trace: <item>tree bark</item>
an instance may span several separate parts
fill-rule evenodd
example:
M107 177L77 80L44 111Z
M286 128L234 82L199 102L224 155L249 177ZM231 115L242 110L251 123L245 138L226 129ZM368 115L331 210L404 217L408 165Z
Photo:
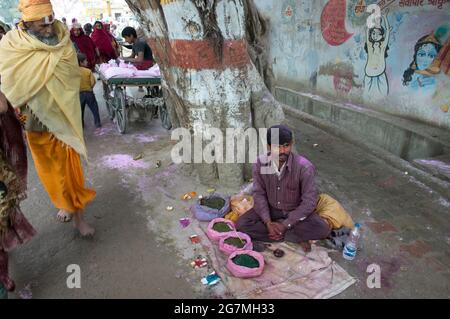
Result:
M267 34L267 24L259 15L252 0L126 0L146 33L156 61L159 65L163 76L163 90L174 126L189 128L192 132L201 134L208 126L219 128L225 133L225 128L264 128L281 122L285 118L282 109L268 90L263 77L270 86L271 72L266 56L266 43L264 38ZM224 184L241 184L249 171L249 165L239 164L200 164L197 168L201 182L208 183L217 178Z

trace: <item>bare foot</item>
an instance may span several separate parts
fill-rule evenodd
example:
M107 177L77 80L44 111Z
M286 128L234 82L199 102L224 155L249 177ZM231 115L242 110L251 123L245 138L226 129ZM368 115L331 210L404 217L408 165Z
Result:
M80 232L81 236L85 237L92 236L90 237L94 236L96 230L83 220L82 214L83 213L79 212L75 214L74 219L74 227Z
M72 214L63 209L61 209L57 214L57 219L58 221L63 223L70 222L72 219Z
M305 241L307 242L301 242L299 243L302 248L303 249L305 253L307 253L311 252L311 245L309 241Z

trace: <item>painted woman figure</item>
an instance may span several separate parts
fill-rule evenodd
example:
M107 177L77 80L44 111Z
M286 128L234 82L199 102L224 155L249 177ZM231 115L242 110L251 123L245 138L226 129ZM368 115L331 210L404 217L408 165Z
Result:
M414 48L414 53L413 60L403 75L403 85L415 90L419 90L417 89L434 91L436 87L436 79L433 73L434 73L430 67L437 56L442 46L433 34L429 34L419 39Z
M389 83L385 72L386 70L386 62L388 47L390 32L391 31L389 26L387 17L381 15L381 21L379 25L367 29L366 36L365 50L367 54L367 60L365 68L364 89L366 98L383 97L389 93Z

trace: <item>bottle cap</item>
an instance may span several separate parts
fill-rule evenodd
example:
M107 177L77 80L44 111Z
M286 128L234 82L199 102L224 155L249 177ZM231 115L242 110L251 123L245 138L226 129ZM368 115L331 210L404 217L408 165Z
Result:
M355 223L355 227L357 228L361 228L361 225L359 223Z

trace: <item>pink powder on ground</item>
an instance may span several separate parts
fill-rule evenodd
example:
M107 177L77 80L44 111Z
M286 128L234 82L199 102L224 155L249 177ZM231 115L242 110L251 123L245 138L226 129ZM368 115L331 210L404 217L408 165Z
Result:
M108 135L112 132L113 133L115 132L115 128L111 125L106 125L100 128L95 130L93 134L96 136L99 136Z
M143 134L138 134L132 137L138 141L138 142L143 143L148 143L156 141L158 139L154 136L150 136Z
M105 166L112 169L121 169L138 168L147 169L149 168L149 164L141 160L134 161L132 156L125 154L116 154L112 155L102 156L101 163Z

